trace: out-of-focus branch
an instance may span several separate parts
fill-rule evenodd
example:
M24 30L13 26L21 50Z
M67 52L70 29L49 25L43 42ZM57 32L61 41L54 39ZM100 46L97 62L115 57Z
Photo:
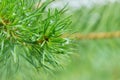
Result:
M78 33L72 34L66 34L62 35L63 38L70 37L68 38L81 40L88 39L103 39L108 38L106 39L111 38L120 38L120 31L115 31L117 32L104 32L96 33L82 34Z

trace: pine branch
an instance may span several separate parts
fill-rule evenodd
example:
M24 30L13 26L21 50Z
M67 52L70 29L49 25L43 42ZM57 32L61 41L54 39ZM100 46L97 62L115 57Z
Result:
M41 0L40 0L39 4L34 0L11 0L13 1L7 0L1 0L0 5L0 65L4 67L4 64L8 65L7 61L10 59L14 61L8 63L14 63L19 65L19 56L20 58L22 57L32 65L38 70L42 68L46 70L51 70L53 71L57 69L61 69L62 66L64 66L64 62L66 61L61 62L62 58L66 58L65 55L70 55L67 53L69 53L66 48L68 45L65 39L60 37L63 33L65 33L67 29L71 22L69 17L61 17L64 15L65 9L66 8L64 8L60 10L56 9L52 10L46 7L54 0L49 0L41 4ZM37 7L36 5L37 3Z

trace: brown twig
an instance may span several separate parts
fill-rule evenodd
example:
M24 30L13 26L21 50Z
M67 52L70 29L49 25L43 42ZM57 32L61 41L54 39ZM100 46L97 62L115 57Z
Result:
M89 39L103 39L108 38L106 39L111 38L120 38L120 31L115 31L117 32L106 32L94 33L84 34L76 33L71 35L69 34L65 34L61 36L64 38L65 38L69 36L69 38L74 39L82 40Z

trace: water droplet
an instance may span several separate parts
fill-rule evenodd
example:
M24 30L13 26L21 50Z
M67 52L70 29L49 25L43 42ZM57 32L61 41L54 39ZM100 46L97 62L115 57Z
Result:
M53 23L55 22L52 20L50 20L51 25Z
M66 38L64 39L66 40L65 44L69 44L70 43L70 39Z
M17 13L13 13L13 16L17 15L15 14Z
M31 26L31 24L28 24L28 26Z
M23 11L24 10L27 8L23 7Z
M26 16L29 16L29 14L25 13Z
M23 22L21 20L17 22L20 24Z
M25 15L28 16L32 13L29 12L26 12Z

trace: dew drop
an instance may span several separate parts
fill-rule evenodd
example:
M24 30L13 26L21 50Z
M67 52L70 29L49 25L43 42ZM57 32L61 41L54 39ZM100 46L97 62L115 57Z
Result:
M27 8L23 7L23 11L24 10Z
M64 39L66 40L65 44L69 44L70 43L70 39L66 38Z
M52 20L50 20L51 25L53 23L55 22Z
M31 24L28 24L28 26L31 26Z
M15 14L17 13L13 13L13 16L17 15Z
M26 12L25 15L28 16L31 14L28 12Z

